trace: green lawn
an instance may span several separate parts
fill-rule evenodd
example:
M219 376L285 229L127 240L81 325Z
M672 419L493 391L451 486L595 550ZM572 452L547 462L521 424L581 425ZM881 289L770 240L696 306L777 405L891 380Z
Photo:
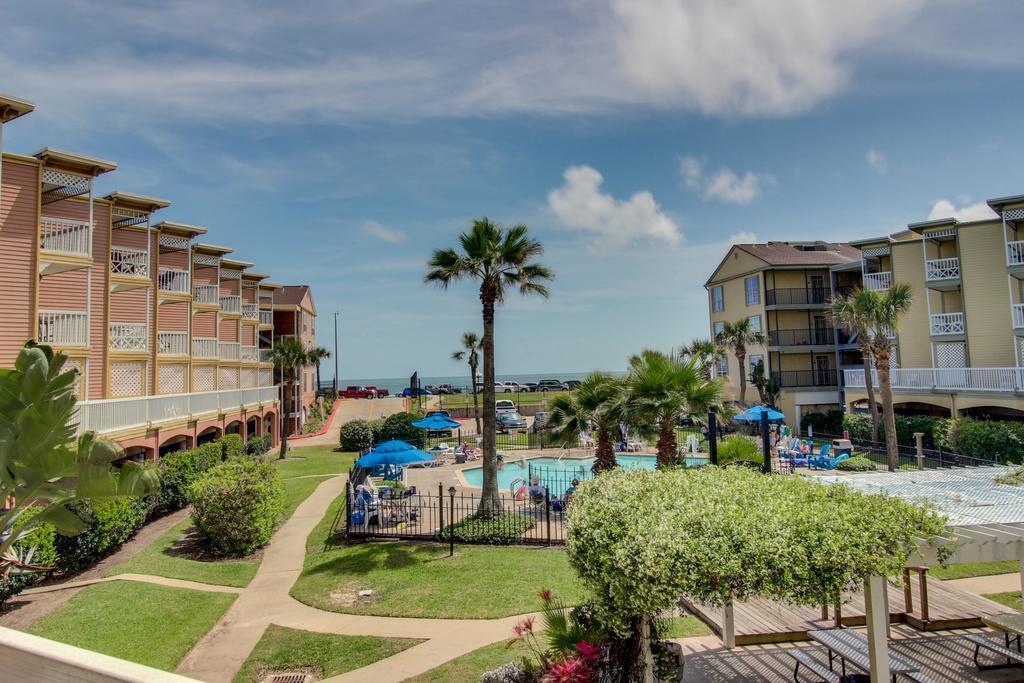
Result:
M694 616L686 615L683 616L673 617L662 620L663 625L663 629L659 634L661 638L669 639L673 639L704 635L711 633L710 629L704 623Z
M1024 611L1024 605L1022 605L1021 593L1016 591L1010 592L991 594L984 594L982 597L992 600L1017 611Z
M583 593L562 549L458 545L455 558L448 558L448 544L400 542L377 542L326 546L331 524L344 501L339 497L307 540L307 554L304 571L290 592L297 600L324 610L358 614L434 618L495 618L529 612L541 608L538 592L543 588L551 589L557 596L571 603L582 599ZM370 599L359 599L357 592L368 589L375 591Z
M287 478L311 475L321 475L346 473L351 466L357 454L346 452L334 452L332 446L298 446L289 448L286 461L272 460L273 464L278 467L282 477Z
M235 599L234 595L196 591L128 581L117 581L88 587L72 597L65 605L34 622L28 630L34 634L94 651L165 670L173 670L188 651L219 619Z
M504 640L475 650L417 676L405 679L404 683L447 683L451 681L476 681L483 673L493 670L506 663L519 660L531 654L527 647L520 642L509 648Z
M264 678L270 672L290 670L316 670L318 679L337 675L363 667L396 654L423 641L412 639L325 634L287 628L272 624L268 627L234 679L235 683L256 683Z
M943 580L950 579L955 579L994 575L1019 572L1020 566L1019 561L1000 561L996 562L954 564L947 566L937 566L930 568L928 573L929 577Z

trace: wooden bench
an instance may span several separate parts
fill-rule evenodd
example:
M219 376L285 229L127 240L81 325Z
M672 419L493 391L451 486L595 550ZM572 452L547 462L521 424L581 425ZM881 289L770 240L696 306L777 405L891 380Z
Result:
M801 665L819 676L819 678L829 683L839 683L840 679L840 675L830 670L826 664L817 660L807 653L802 650L796 649L791 649L786 652L797 661L793 673L795 683L799 683L799 670Z
M986 637L972 634L964 637L975 645L974 662L979 670L997 668L1014 665L1012 663L1024 664L1024 655L1017 651L1009 648ZM981 648L983 648L1008 659L1005 664L996 664L982 665L979 661L979 656Z

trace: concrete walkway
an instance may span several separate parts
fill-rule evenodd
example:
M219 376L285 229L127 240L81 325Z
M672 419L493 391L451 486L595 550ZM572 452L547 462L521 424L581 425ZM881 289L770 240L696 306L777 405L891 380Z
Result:
M351 420L360 419L371 420L388 416L394 413L405 411L405 399L393 397L381 399L338 399L340 404L331 421L325 434L318 436L293 441L289 440L289 447L300 447L318 445L325 445L338 446L340 436L340 427Z
M944 583L965 591L979 595L1017 591L1021 591L1021 573L1009 573L999 575L983 576L948 580Z

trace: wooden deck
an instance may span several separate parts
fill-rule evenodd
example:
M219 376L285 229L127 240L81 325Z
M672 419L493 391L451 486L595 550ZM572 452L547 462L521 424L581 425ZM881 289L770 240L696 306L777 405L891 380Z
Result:
M926 587L928 610L923 615L919 581L915 578L911 592L911 610L906 609L906 591L902 586L888 585L888 602L891 623L905 623L919 630L939 630L978 627L982 626L981 617L1009 611L1007 607L956 588L937 580L929 580ZM747 645L808 640L807 631L838 626L835 609L810 608L756 597L750 601L734 604L735 634L737 645ZM843 626L863 626L866 622L863 593L858 592L850 596L840 607L839 618ZM722 633L723 612L721 608L696 603L684 599L685 606L721 637Z

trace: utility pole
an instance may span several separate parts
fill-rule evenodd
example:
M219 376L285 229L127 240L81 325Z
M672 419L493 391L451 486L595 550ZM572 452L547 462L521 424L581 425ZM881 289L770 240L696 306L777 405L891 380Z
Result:
M334 358L335 362L334 385L333 387L334 391L334 398L337 398L339 370L338 347L338 319L340 311L337 308L334 314Z

